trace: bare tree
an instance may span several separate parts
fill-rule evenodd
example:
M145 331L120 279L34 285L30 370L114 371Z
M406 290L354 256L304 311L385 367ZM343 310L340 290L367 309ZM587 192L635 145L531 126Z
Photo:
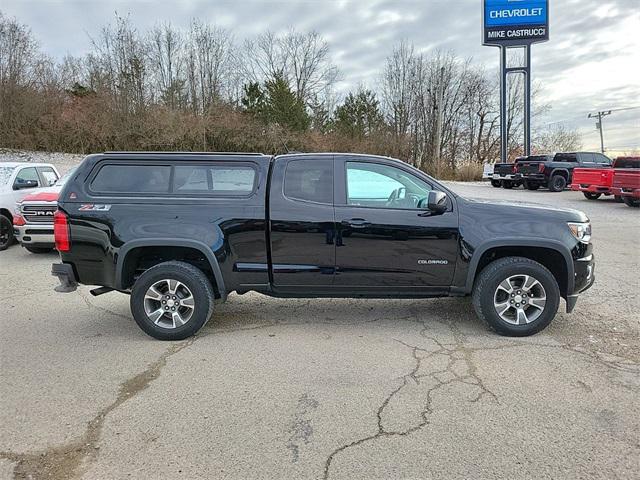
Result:
M244 64L246 76L251 80L259 83L280 76L286 80L296 95L297 99L309 105L324 95L328 88L335 83L338 77L338 68L331 62L328 43L315 31L305 33L299 32L292 28L287 33L280 35L270 31L266 32L246 41L245 46Z
M185 62L184 51L184 41L182 33L168 24L157 25L151 29L148 39L148 49L154 83L153 88L153 93L158 95L163 104L173 109L185 107L185 87L184 66Z

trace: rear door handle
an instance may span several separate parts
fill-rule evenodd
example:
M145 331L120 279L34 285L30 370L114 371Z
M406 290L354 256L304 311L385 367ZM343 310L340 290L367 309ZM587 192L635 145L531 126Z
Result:
M355 218L348 220L344 220L341 222L343 226L348 226L352 228L364 228L371 225L371 223L361 218Z

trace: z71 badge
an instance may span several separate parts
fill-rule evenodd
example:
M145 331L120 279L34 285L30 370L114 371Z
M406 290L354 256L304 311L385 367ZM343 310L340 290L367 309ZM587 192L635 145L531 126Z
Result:
M79 211L109 211L111 207L111 205L105 204L83 204L79 207Z

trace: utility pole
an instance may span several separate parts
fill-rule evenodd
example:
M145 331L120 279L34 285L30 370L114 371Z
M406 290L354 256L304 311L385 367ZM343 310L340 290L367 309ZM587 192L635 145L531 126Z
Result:
M443 86L444 72L445 68L441 66L440 74L436 91L436 107L435 105L436 120L434 140L434 161L436 168L436 176L441 175L441 142L443 118L444 111L443 104L443 95L444 97Z
M600 111L596 113L590 113L587 118L597 118L596 128L599 130L601 143L601 153L605 153L604 143L603 130L603 118L611 114L613 112L610 110L606 111Z

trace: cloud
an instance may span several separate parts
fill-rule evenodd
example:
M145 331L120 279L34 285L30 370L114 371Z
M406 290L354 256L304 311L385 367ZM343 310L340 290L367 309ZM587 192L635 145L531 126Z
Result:
M39 0L3 0L1 9L6 14L14 16L31 27L46 52L58 59L67 54L80 55L89 51L90 45L87 34L95 35L104 24L110 21L116 11L121 15L128 15L141 31L158 22L170 22L179 27L187 27L192 17L230 29L238 41L265 30L279 31L293 26L300 30L316 30L329 41L335 62L340 68L342 93L361 84L375 89L386 57L396 43L403 39L414 43L417 51L451 50L464 58L472 57L488 69L497 69L498 49L481 46L481 8L478 0L218 0L149 1L131 0L67 0L63 2ZM533 79L542 86L542 97L552 105L551 112L535 120L541 124L583 118L576 124L585 133L585 147L594 148L600 143L592 121L585 116L594 109L627 107L640 102L640 11L637 0L563 0L551 2L550 42L533 46ZM640 110L609 116L607 122L617 143L640 145L638 130Z

